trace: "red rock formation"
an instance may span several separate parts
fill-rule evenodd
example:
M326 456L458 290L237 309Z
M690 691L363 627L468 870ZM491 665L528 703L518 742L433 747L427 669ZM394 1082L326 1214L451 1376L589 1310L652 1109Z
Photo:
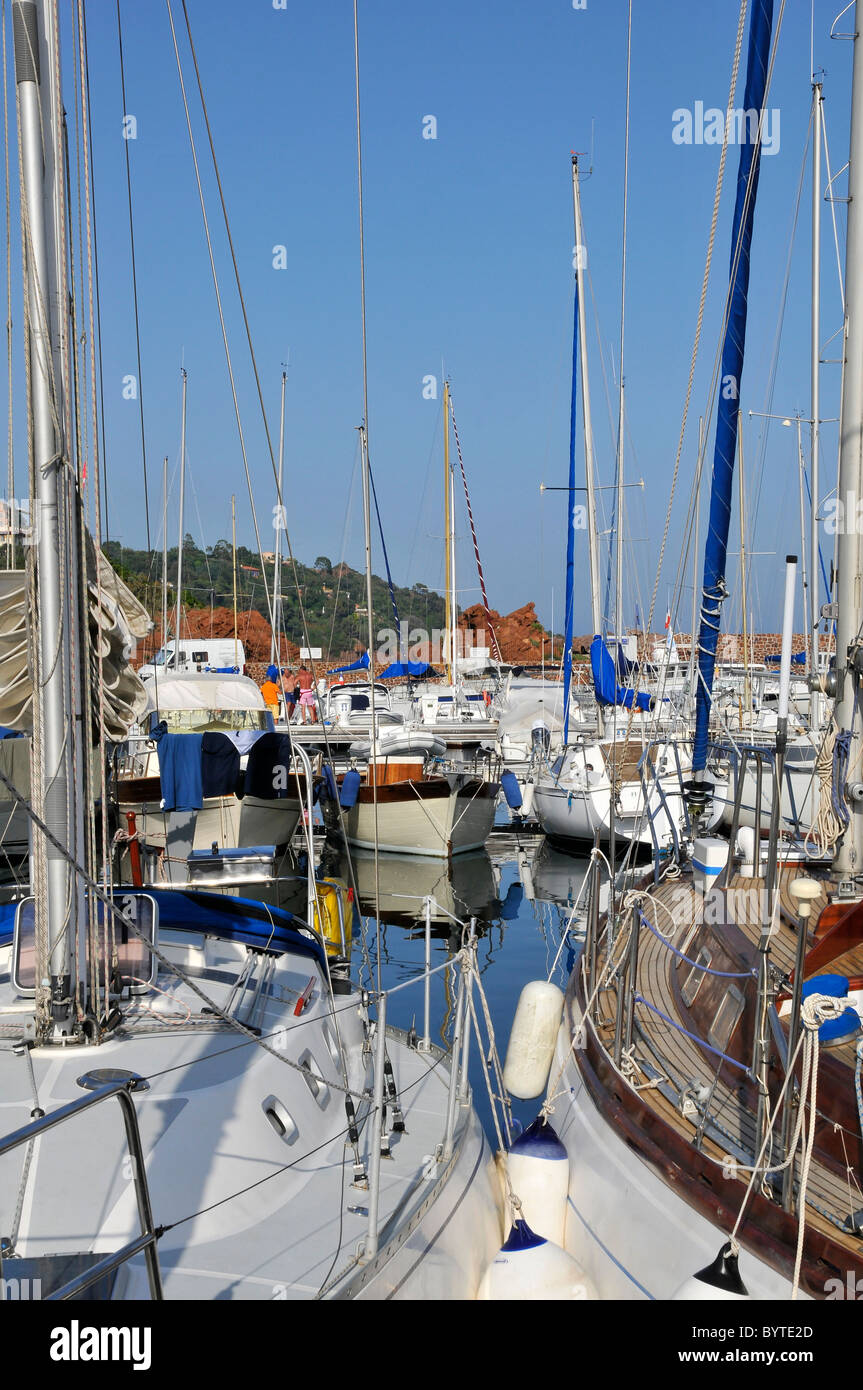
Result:
M487 647L493 654L494 646L491 629L497 639L503 662L515 664L541 664L544 651L546 662L552 658L552 647L550 634L546 632L536 615L534 602L530 602L508 615L502 616L495 610L486 611L480 603L462 611L458 621L459 628L466 633L471 633L471 646ZM560 643L556 644L558 657Z
M182 634L183 638L232 638L234 633L234 617L232 609L225 607L188 609L183 613ZM267 620L255 610L240 611L237 616L237 637L243 644L248 663L269 663L271 651L271 627ZM158 624L152 635L139 645L133 663L138 665L149 659L162 645L161 624ZM299 648L283 636L281 640L281 661L285 664L299 661Z

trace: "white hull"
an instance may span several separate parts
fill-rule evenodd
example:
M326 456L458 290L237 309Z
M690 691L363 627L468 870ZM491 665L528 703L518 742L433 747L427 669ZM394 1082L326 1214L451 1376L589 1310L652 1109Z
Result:
M87 1095L77 1080L91 1067L117 1068L147 1077L150 1084L133 1094L154 1221L166 1227L157 1247L165 1296L170 1299L475 1298L481 1276L502 1238L498 1188L486 1139L469 1103L457 1106L451 1161L436 1160L446 1126L450 1063L436 1049L422 1054L397 1029L387 1029L388 1053L405 1122L405 1132L389 1131L391 1158L380 1162L379 1253L366 1263L356 1257L369 1231L369 1190L353 1186L353 1148L346 1140L342 1070L335 1028L344 1049L348 1085L357 1100L359 1160L370 1176L376 1133L369 1119L372 1060L364 1004L358 994L328 1000L323 967L305 952L275 956L205 934L163 932L160 949L192 972L211 1000L257 1030L277 1056L200 1011L200 1000L169 973L159 973L159 991L123 1004L124 1030L95 1049L32 1050L40 1107L48 1114ZM108 1100L37 1140L22 1192L20 1147L0 1159L0 1215L4 1231L12 1230L17 1197L23 1198L13 1258L4 1258L4 1278L25 1277L38 1267L45 1295L53 1261L114 1251L140 1234L127 1142L116 1101ZM3 1135L30 1122L33 1103L28 1070L9 1048L0 1051L4 1104ZM114 1284L100 1297L146 1299L149 1287L142 1255L120 1267ZM0 1019L9 1024L26 1016L6 985ZM301 1019L293 1005L308 981L314 986ZM246 969L251 970L245 995L230 988ZM53 1274L55 1285L77 1271L65 1267ZM270 1111L283 1118L281 1128L270 1123ZM0 957L8 973L9 946Z
M270 845L279 847L289 844L299 821L301 806L297 797L269 802L246 796L242 801L230 796L218 798L208 798L197 812L192 848L196 850L209 851L215 842L221 849ZM153 849L164 849L170 832L170 813L163 811L157 802L134 803L122 801L122 790L118 808L124 820L127 812L135 813L137 831L140 839Z
M441 858L483 848L492 830L497 799L496 795L475 795L471 786L460 790L466 779L458 777L448 796L420 800L415 794L392 802L383 798L400 784L379 787L380 798L377 803L377 849L387 852L428 855ZM371 799L357 802L351 809L343 812L345 837L350 844L367 849L375 849L375 806Z
M571 1049L571 1029L565 1024L560 1033L552 1072L557 1098L551 1121L569 1156L570 1179L566 1224L566 1247L588 1273L602 1300L670 1300L685 1281L714 1261L729 1232L708 1221L641 1159L594 1105ZM790 1282L745 1248L741 1249L740 1273L753 1299L789 1299L791 1290Z

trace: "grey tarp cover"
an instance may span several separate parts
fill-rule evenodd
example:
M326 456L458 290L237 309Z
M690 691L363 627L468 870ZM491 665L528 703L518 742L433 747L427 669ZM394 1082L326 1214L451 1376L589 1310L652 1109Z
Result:
M135 643L151 630L153 620L88 537L87 558L91 679L95 702L98 698L98 680L100 660L104 685L104 717L106 738L120 742L147 708L147 694L128 658L134 654ZM0 725L25 732L32 730L32 700L33 686L28 637L29 622L26 573L22 570L0 570ZM98 704L93 710L94 720L99 716Z

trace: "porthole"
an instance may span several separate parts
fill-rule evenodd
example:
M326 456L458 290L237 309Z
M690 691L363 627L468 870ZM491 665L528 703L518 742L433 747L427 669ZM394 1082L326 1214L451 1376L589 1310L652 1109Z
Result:
M710 964L712 958L711 953L705 948L701 948L698 953L695 963L691 968L681 988L681 998L686 1007L691 1006L697 995L706 971Z
M329 1086L321 1079L321 1070L310 1050L306 1050L299 1058L299 1064L302 1069L302 1073L312 1095L322 1110L329 1103L330 1094Z
M726 992L716 1011L708 1036L708 1041L722 1052L726 1051L727 1047L744 1007L744 997L738 988L732 984Z
M293 1118L282 1103L275 1097L271 1095L264 1100L262 1106L266 1118L276 1135L287 1144L293 1144L298 1136L299 1130Z
M342 1064L342 1058L338 1040L332 1028L328 1023L324 1023L323 1028L324 1038L334 1065L339 1069Z

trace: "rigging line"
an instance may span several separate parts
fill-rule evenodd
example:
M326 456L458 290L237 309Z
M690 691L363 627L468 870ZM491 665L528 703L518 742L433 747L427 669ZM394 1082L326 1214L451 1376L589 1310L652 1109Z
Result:
M361 441L364 452L362 475L364 514L368 640L370 661L370 708L371 712L370 751L374 748L376 736L374 660L372 655L373 643L371 516L369 485L370 469L368 447L368 375L363 186L358 19L358 0L353 1L357 170L361 309L362 362L363 384L363 423ZM381 988L380 941L379 835L378 822L378 791L376 765L370 761L370 778L372 785L375 901L375 913L377 944L377 982L379 993Z
M792 260L810 146L814 113L810 113L810 122L804 149L791 227L785 273L780 299L778 318L767 391L764 403L765 413L771 412L779 363L780 341L783 327L791 276ZM765 419L757 470L758 482L756 492L751 534L754 543L759 512L768 439L771 421Z
M172 1230L250 1192L295 1167L349 1134L349 1127L328 1136L321 1144L276 1169L270 1173L243 1188L233 1192L206 1207L170 1223L160 1226L157 1233L159 1237ZM442 1051L440 1056L428 1064L426 1072L407 1086L400 1087L399 1094L403 1094L424 1082L433 1071L437 1069L449 1055ZM323 1078L318 1078L330 1086L335 1084ZM369 1098L366 1096L360 1096L361 1101ZM298 1070L307 1071L303 1067ZM385 1104L389 1103L385 1096Z
M670 524L671 511L677 483L701 337L707 291L709 283L728 148L728 119L726 118L715 191L709 236L686 392L665 525L648 619L648 628L652 627L656 599ZM727 114L733 109L739 71L748 0L741 0L727 107ZM728 319L728 300L726 301L722 327ZM718 353L714 366L714 380L719 368ZM705 451L708 432L705 428L704 445ZM716 389L712 386L711 396Z
M9 130L8 109L6 0L2 0L2 12L0 18L2 29L3 103L5 183L6 268L6 325L7 347L8 398L7 471L7 499L11 507L15 490L13 422L13 341L11 275L11 191L9 177ZM12 517L10 516L10 534L7 546L7 568L13 568L14 548L14 538L12 532Z
M242 312L250 356L281 517L286 516L278 474L278 469L245 302L208 112L185 0L181 0L202 110L234 273L236 288ZM170 0L166 0L196 172L218 303L221 317L221 302L209 234L209 227L198 168L196 149L192 132ZM295 556L288 528L285 523L284 536L293 575L301 628L307 650L312 650L311 639ZM241 425L226 334L222 318L223 339L227 356L236 412L259 552L261 548ZM333 758L326 724L322 724L322 738L328 759L331 763ZM316 659L310 656L308 660L315 682L317 678ZM356 894L357 887L352 858L348 855L351 877ZM267 603L272 627L274 627L272 608L267 593ZM338 814L343 829L342 809L339 805Z
M413 571L418 537L432 480L432 464L436 457L438 448L438 435L440 428L441 414L436 408L433 413L434 420L432 438L427 459L422 491L417 503L416 516L407 562L404 569L405 583L403 587L412 589L410 620L413 616L414 588L415 581L411 581L410 576Z
M656 601L661 575L679 472L703 322L705 304L711 269L728 146L729 115L733 108L739 70L748 0L741 0L729 93L705 265L682 419L668 504L647 623L648 631L652 628ZM721 359L721 349L730 315L731 289L735 279L742 245L742 220L740 242L733 250L731 272L723 317L723 329L714 363L710 397L715 395ZM782 1L764 95L766 102L785 5ZM748 207L757 160L752 161L744 201ZM632 709L628 717L625 747L628 743L632 725ZM760 142L763 107L759 119L758 138Z
M196 148L171 5L171 0L166 1L175 55L203 220L209 260L216 298L221 332L226 358L233 403L258 552L262 555L262 548L243 428L218 276L214 255ZM269 588L265 584L264 588L271 629L275 626Z
M144 487L145 521L148 552L151 548L146 442L144 415L140 326L132 195L129 141L124 130L125 160L134 308L137 363L138 376L137 381ZM116 0L117 25L120 65L121 90L124 127L127 114L124 56L120 0Z
M395 619L397 631L400 631L400 619L390 567L384 534L373 475L369 458L368 466L369 478L384 558L391 603Z
M341 589L341 585L344 572L345 560L346 539L353 507L353 498L359 448L358 439L355 450L342 535L338 567L338 575L333 607L333 612L327 651L327 660L333 659L332 654L332 647Z
M499 645L492 621L486 590L476 531L456 421L451 390L449 400L454 435L465 495L477 569L482 597L494 649L498 662L502 661Z
M286 516L278 473L277 461L268 419L263 392L239 270L207 106L186 4L186 0L181 0L199 97L205 126L238 295L273 476L278 504L281 509L280 516ZM311 640L296 562L288 528L286 523L283 529L293 574L303 634L307 649L311 649ZM166 0L178 64L179 58L170 0ZM317 680L315 661L311 656L309 660L313 676ZM324 729L324 739L329 754L328 735Z
M91 183L93 238L94 279L96 302L96 318L98 369L99 416L102 446L101 459L102 472L101 491L104 503L105 540L109 539L109 524L107 474L107 455L105 425L101 315L95 183L94 179ZM84 85L88 110L92 109L90 98L89 66L87 38L86 0L82 0L82 13L81 27L83 38ZM89 163L93 167L92 122L89 122Z
M839 232L836 215L836 199L831 194L828 200L830 205L834 237L834 244L836 252L840 298L844 311L845 295L842 260L840 246ZM826 188L831 189L833 178L831 172L829 151L826 126L826 112L822 101L822 112L821 117L824 153L827 177Z

